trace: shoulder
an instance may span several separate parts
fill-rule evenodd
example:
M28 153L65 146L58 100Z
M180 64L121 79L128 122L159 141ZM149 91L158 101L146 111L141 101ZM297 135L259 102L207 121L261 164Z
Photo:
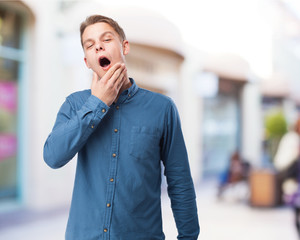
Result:
M155 112L155 115L160 116L163 121L164 119L164 122L171 122L175 119L179 119L179 115L178 110L175 103L174 103L173 99L168 96L155 92L151 91L141 88L140 87L138 92L140 103L148 112Z
M87 100L91 95L91 90L89 89L85 90L79 91L73 93L68 96L67 96L66 100L72 107L73 108L77 110L81 108L82 106Z
M168 108L175 105L174 101L169 97L160 93L154 92L146 89L140 88L139 89L137 93L141 98L142 96L143 101L159 104L161 106L159 107L164 107Z

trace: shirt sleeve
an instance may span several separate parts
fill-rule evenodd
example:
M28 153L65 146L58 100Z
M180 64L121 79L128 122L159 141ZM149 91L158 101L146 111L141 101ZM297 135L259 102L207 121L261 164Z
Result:
M52 168L60 168L70 161L75 155L84 145L108 111L109 107L97 97L91 95L83 105L80 110L76 111L72 106L68 97L61 107L57 115L56 121L53 128L44 145L44 161Z
M197 211L195 192L190 170L187 153L181 128L178 112L173 102L172 103L167 112L165 123L162 151L162 160L165 167L165 174L167 179L168 189L168 194L171 200L171 205L178 232L178 239L193 240L197 240L200 230Z

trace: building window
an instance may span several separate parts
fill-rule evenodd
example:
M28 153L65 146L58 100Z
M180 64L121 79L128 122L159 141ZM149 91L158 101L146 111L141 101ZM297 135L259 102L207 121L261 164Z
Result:
M225 172L229 165L230 158L235 152L240 150L241 138L241 115L240 94L243 84L229 79L220 78L218 89L219 89L218 96L203 99L203 107L204 105L203 117L203 176L207 178L221 176Z
M23 52L21 48L22 22L22 17L19 13L9 9L0 5L0 201L16 199L18 196L18 183L17 179L18 165L18 96L19 71L23 56Z

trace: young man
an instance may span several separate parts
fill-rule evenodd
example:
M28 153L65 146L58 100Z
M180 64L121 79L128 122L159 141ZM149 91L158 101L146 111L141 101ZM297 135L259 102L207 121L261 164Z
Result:
M98 240L102 239L119 240L161 240L165 238L162 228L161 205L161 160L164 165L168 186L168 192L178 231L178 239L194 240L198 238L199 228L194 188L190 172L187 154L181 130L179 117L175 105L168 97L139 88L135 83L133 79L128 77L125 65L125 57L129 52L129 44L121 27L112 19L99 15L89 16L80 26L82 44L85 56L84 60L88 68L93 69L93 79L91 89L74 93L67 97L59 112L53 129L44 146L44 160L52 168L62 167L78 153L76 175L70 212L66 233L66 240Z

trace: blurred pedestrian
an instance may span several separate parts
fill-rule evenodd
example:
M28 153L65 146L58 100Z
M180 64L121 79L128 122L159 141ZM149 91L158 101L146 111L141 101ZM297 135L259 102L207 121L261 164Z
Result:
M250 164L247 162L242 160L238 151L235 151L231 156L230 158L229 165L223 173L222 173L219 186L218 189L218 195L217 193L218 198L221 198L224 192L228 187L232 186L237 183L244 181L247 181L249 172L250 170Z
M93 72L93 77L91 89L74 93L67 97L60 109L53 129L44 146L44 160L51 168L59 168L67 164L78 152L77 166L72 201L66 233L66 240L108 239L113 240L143 240L165 239L162 227L161 204L161 160L164 165L168 186L168 192L178 232L178 239L185 239L196 240L199 233L199 227L194 188L189 166L188 159L176 106L170 98L138 87L133 79L128 77L125 61L125 56L129 53L130 47L123 30L113 19L99 15L89 16L81 25L80 31L85 63Z
M297 185L295 189L292 193L285 193L284 196L285 203L293 207L295 216L295 225L298 233L299 239L300 237L300 160L299 158L291 164L288 168L283 171L284 175L283 176L287 178L293 178L296 182L297 180Z
M282 154L282 156L285 151L287 156L284 161L286 162L282 161L283 157L281 158L276 158L275 166L279 170L277 175L280 191L283 195L284 202L292 207L293 207L295 216L295 225L300 238L300 119L298 119L295 124L294 129L287 133L282 139L279 146L280 149L278 154ZM292 184L293 184L294 182L294 188ZM286 144L289 143L290 145ZM282 160L280 161L278 159Z
M278 148L274 157L273 163L277 171L281 171L287 168L291 163L297 159L299 155L299 151L300 141L299 134L300 120L297 120L295 123L288 132L284 134L279 143Z

